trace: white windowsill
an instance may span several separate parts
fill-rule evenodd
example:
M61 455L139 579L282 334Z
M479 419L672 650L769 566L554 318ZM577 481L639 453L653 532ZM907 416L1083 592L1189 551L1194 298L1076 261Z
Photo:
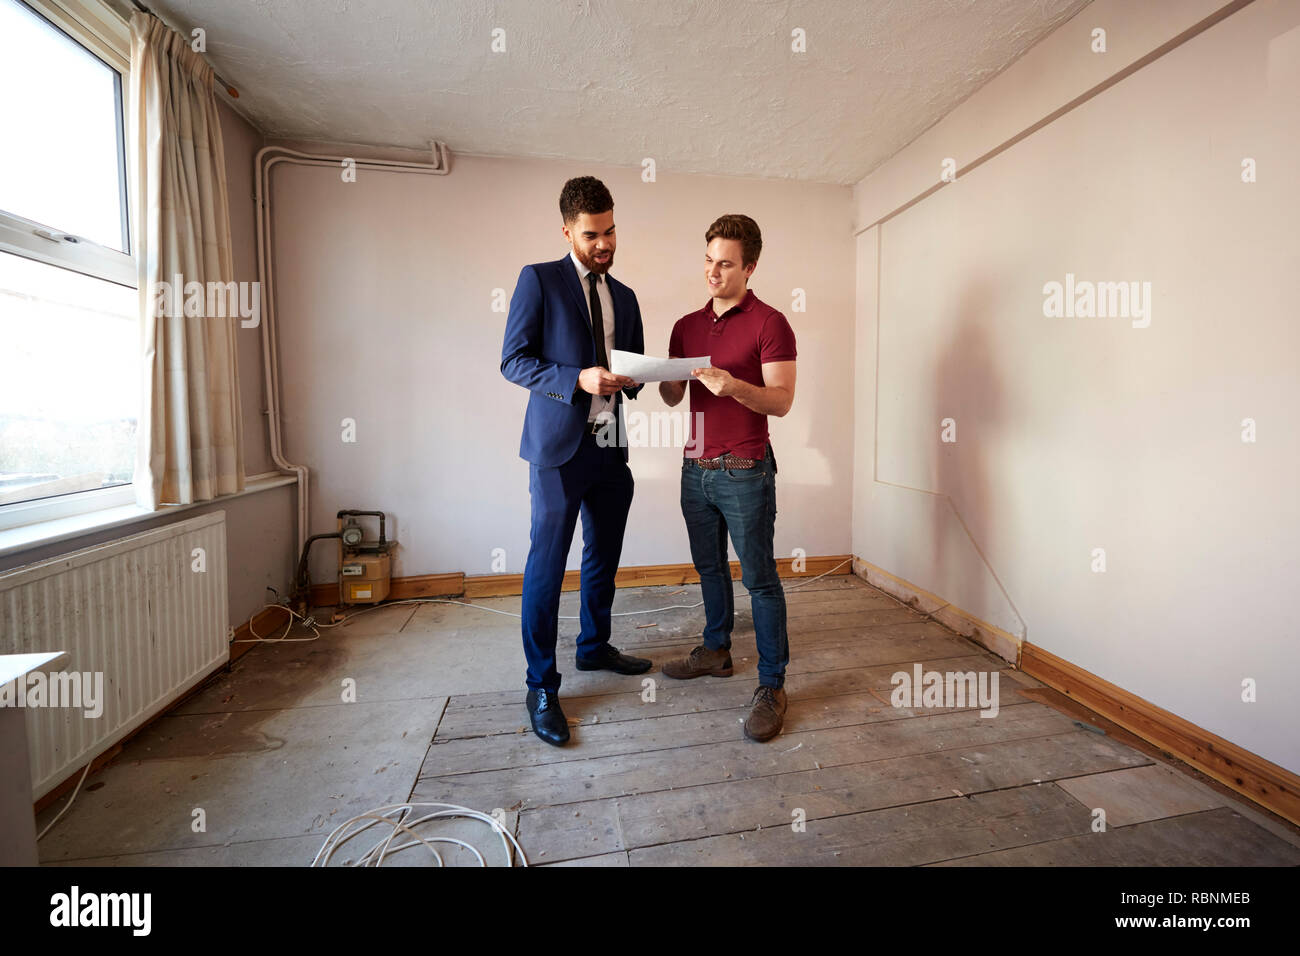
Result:
M0 531L0 557L20 552L99 531L140 522L209 505L219 505L224 501L296 483L296 476L275 473L249 477L244 491L205 501L182 505L165 505L154 511L147 511L134 504L122 505L19 526Z

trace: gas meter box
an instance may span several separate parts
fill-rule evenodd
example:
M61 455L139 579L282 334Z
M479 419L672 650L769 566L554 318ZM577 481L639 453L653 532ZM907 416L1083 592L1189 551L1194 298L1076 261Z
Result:
M379 603L388 597L390 586L390 554L349 554L340 568L340 588L343 604L364 604Z

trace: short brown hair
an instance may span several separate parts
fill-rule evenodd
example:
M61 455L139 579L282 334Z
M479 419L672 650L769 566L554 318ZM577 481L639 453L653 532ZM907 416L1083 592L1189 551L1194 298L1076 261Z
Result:
M740 241L742 250L742 266L757 262L762 248L762 239L760 230L756 222L748 216L739 214L728 214L717 218L706 232L706 243L718 238L736 240Z
M563 186L559 202L563 221L566 225L573 222L583 213L594 215L612 210L614 205L612 197L606 186L598 178L587 176L569 179Z

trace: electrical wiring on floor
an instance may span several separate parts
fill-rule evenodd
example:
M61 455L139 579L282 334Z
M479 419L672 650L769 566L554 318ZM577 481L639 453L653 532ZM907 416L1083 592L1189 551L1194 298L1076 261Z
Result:
M263 611L267 608L278 608L286 611L290 616L283 633L277 638L263 637L255 633L251 618L248 624L248 629L253 638L233 640L229 643L269 643L274 644L290 642L308 642L316 640L321 636L317 628L335 626L315 621L314 617L304 617L284 604L264 604ZM295 618L303 621L304 626L311 627L316 636L309 638L291 638L287 636L292 628Z
M55 817L41 831L36 838L38 842L48 833L70 808L87 776L95 759L90 759L87 763L84 771L68 801Z
M391 828L388 834L355 860L345 860L343 865L360 866L381 866L386 858L409 848L423 846L430 851L439 866L446 866L443 858L433 844L451 844L470 850L482 868L488 865L482 853L467 841L445 836L424 838L414 831L416 827L431 820L459 817L474 819L487 824L500 836L507 866L515 866L515 852L521 866L529 866L523 849L515 837L491 815L462 806L444 803L404 803L375 808L341 823L328 836L312 863L312 867L325 867L344 844L375 825L386 824ZM407 817L418 808L443 808L410 821ZM394 847L392 843L399 832L412 836L412 840ZM351 832L346 832L350 826L369 820Z
M256 634L250 621L248 626L253 638L235 640L230 643L263 643L308 642L318 640L321 636L319 629L337 627L347 623L359 614L403 604L441 603L473 608L518 619L520 614L472 603L443 598L413 598L394 601L387 601L352 612L339 621L328 623L318 621L313 617L304 617L283 604L265 604L264 608L278 608L287 611L290 617L281 636L277 638L263 637ZM664 607L611 613L613 617L663 612L678 609L694 609L704 605L702 601L691 605L672 605ZM784 587L786 593L810 584L848 564L850 559L846 559L828 570L797 584ZM315 636L306 638L291 638L287 636L292 628L295 619L301 620L303 625L312 629ZM569 616L561 615L558 620L579 620L579 615Z
M505 616L520 618L520 614L477 604L444 598L414 598L385 602L353 612L340 621L326 624L305 619L303 623L316 627L336 627L346 623L359 614L402 604L440 603L473 608ZM659 608L644 609L622 612L611 612L613 617L655 613L678 609L694 609L703 606L704 601L689 605L672 605ZM784 587L785 592L789 592L810 584L848 564L851 559L846 559L828 570L794 585ZM578 620L579 616L560 615L558 620ZM319 632L316 637L293 639L309 641L317 639ZM268 643L279 643L274 639L260 639ZM265 605L269 607L285 607L282 605ZM296 614L291 609L285 608L291 615ZM252 641L237 641L237 643Z

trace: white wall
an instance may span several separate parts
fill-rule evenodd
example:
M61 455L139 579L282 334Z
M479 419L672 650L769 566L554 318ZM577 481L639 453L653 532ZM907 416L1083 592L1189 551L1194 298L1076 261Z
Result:
M1299 771L1300 651L1287 598L1300 571L1297 492L1300 330L1295 307L1300 212L1300 4L1256 0L858 238L854 554L1290 770ZM859 226L869 226L935 182L945 155L965 165L1221 5L1213 3L1131 4L1099 0L854 190ZM1151 282L1151 326L1136 329L1124 318L1045 318L1043 285L1070 273L1081 279ZM1106 29L1114 56L1091 53L1088 35L1097 25ZM941 444L939 421L957 420L958 442ZM1257 159L1259 182L1241 182L1242 157ZM1244 418L1258 422L1258 442L1240 440ZM1245 678L1258 681L1258 702L1241 702ZM1106 573L1091 570L1093 548L1106 549Z
M787 556L797 546L810 555L848 553L850 544L852 421L853 252L850 187L679 175L660 169L656 183L642 183L638 169L572 165L564 162L455 156L449 177L360 171L352 184L332 169L278 166L273 175L277 305L287 457L312 469L311 531L334 530L338 508L382 509L390 514L389 534L401 542L394 574L408 576L450 571L490 573L493 548L505 549L505 571L522 572L529 541L528 465L517 456L527 393L498 372L506 314L491 309L494 288L510 294L522 264L558 259L569 250L560 232L558 194L567 177L589 174L603 178L614 196L619 242L613 274L636 291L644 318L647 353L665 355L672 324L708 300L703 278L704 230L717 215L736 211L754 216L766 243L750 288L789 317L798 339L798 387L792 413L769 421L779 467L776 553ZM626 566L691 561L679 507L680 446L631 449L636 491L621 563ZM336 572L334 556L323 548L313 563L313 580L329 580ZM652 384L628 409L667 411ZM357 444L342 443L340 421L357 419ZM791 312L792 289L806 290L807 312ZM568 567L579 567L580 528Z

